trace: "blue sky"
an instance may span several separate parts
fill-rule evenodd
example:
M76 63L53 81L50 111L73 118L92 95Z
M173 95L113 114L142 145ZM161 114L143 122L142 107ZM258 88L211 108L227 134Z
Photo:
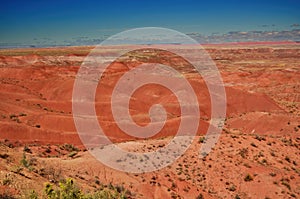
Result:
M98 38L102 39L126 29L149 26L162 27L174 29L184 33L197 32L201 34L208 35L215 33L222 34L231 31L276 30L290 30L296 27L290 25L300 23L300 0L284 0L280 1L272 0L223 0L202 1L200 0L163 0L157 1L151 0L104 0L62 0L58 1L40 0L14 1L6 1L1 2L0 13L0 43L33 43L38 41L61 43L80 38Z

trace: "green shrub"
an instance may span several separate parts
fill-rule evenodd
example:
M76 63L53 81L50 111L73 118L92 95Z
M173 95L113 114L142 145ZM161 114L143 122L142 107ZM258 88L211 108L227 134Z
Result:
M73 180L69 178L59 183L59 187L57 188L53 188L53 185L49 183L46 184L44 189L44 193L45 193L47 199L124 199L128 198L127 196L131 194L130 192L126 190L123 186L114 186L111 184L107 186L105 186L93 193L85 194L83 194L81 190L77 187Z
M204 137L200 137L198 141L198 143L205 143L206 138Z
M30 194L25 198L32 199L38 199L38 195L36 191L32 190L28 193Z
M21 166L22 164L25 168L29 168L29 166L30 166L28 161L27 161L25 153L23 153L23 158L21 160Z
M12 181L11 179L6 176L2 181L2 185L10 185Z
M77 151L73 151L69 153L68 156L69 157L73 158L74 157L79 153Z
M60 182L59 184L59 188L55 190L53 188L51 184L46 184L45 190L44 190L47 197L47 198L52 199L80 199L84 198L84 196L81 192L79 188L75 185L73 179L69 179L71 178L64 180L64 182Z

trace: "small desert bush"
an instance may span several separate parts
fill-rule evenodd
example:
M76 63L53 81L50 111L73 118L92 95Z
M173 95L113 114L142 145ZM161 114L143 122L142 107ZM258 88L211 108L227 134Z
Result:
M198 199L203 199L204 198L202 194L201 193L195 198Z
M242 158L247 158L248 154L249 153L248 148L244 148L240 150L239 153L240 154Z
M8 176L7 174L4 179L2 181L2 185L9 185L13 182L12 181Z
M79 153L77 151L73 151L69 153L68 156L69 157L73 158L74 157Z
M248 182L253 180L253 177L249 174L247 174L244 179L244 181Z
M10 156L8 154L4 153L5 154L0 154L0 158L2 159L6 159Z
M44 192L47 199L125 199L132 194L130 192L126 190L123 186L114 186L110 183L109 186L102 186L102 188L93 193L84 194L75 183L74 180L69 178L70 179L66 179L59 183L59 186L55 189L52 184L48 183L45 185Z
M198 141L198 143L205 143L206 138L204 137L200 137Z
M64 144L64 145L60 147L60 148L69 152L78 151L76 152L80 151L78 148L71 144Z
M29 168L30 165L29 162L26 157L25 153L23 153L23 158L21 160L21 165L25 167L25 168Z
M8 193L2 193L4 194L0 194L0 198L3 199L16 199L16 198Z
M38 199L38 195L36 191L33 190L32 189L26 197L28 199Z
M48 183L46 185L44 191L48 199L79 199L83 198L84 195L81 192L79 188L75 185L73 180L71 179L67 179L63 182L61 182L59 183L59 187L58 189L54 189L52 184Z

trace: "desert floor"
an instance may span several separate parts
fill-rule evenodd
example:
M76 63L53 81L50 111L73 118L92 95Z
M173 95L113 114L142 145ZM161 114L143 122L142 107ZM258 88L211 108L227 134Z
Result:
M300 198L300 53L300 43L285 43L255 43L208 45L204 46L219 70L225 84L227 107L225 125L218 141L213 150L204 158L199 158L199 150L204 141L203 137L208 127L211 114L209 93L201 76L183 60L166 52L148 51L136 52L124 57L113 64L102 79L102 86L98 86L95 105L99 123L115 143L126 150L143 152L156 150L165 146L172 139L180 122L180 111L178 102L170 91L151 84L141 89L132 96L130 111L134 121L142 126L149 123L148 109L152 103L160 103L165 106L168 113L166 125L159 134L146 140L136 140L122 132L114 123L109 104L113 86L121 75L141 63L150 62L169 64L182 73L196 91L201 90L197 94L201 114L197 134L193 142L184 155L167 167L150 173L134 174L114 170L97 161L83 145L76 131L72 114L72 96L73 86L78 69L93 47L71 47L32 49L0 49L0 196L26 197L32 189L42 196L46 181L56 186L61 179L72 178L84 193L91 192L104 187L122 187L129 191L128 198L222 198ZM101 54L115 53L104 49Z

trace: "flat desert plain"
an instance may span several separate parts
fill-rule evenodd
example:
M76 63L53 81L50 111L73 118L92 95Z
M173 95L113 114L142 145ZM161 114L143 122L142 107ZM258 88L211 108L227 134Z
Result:
M116 124L112 115L110 99L115 84L124 73L141 64L150 62L170 65L184 76L196 92L200 110L200 119L196 137L191 145L181 157L165 168L149 173L135 174L118 171L106 166L93 157L81 142L76 130L72 113L72 99L73 85L80 66L93 47L72 47L13 49L0 49L0 198L28 198L33 190L41 197L45 196L45 183L51 183L55 190L61 180L72 178L82 193L92 193L98 190L113 192L118 197L125 196L129 198L273 198L300 198L300 44L289 42L258 43L203 45L217 66L224 83L226 94L226 113L225 124L219 139L211 152L205 158L199 158L199 149L205 142L205 136L211 116L211 105L210 96L204 80L185 60L163 51L147 50L136 51L117 60L106 70L96 91L95 106L99 123L110 139L117 145L125 150L136 152L150 152L165 147L175 135L181 120L179 102L170 90L154 85L145 85L135 92L130 101L130 113L134 121L141 126L146 126L150 121L148 114L150 106L158 103L164 106L167 112L167 120L163 129L158 134L147 139L136 139L124 133ZM99 53L108 54L115 52L104 50Z

